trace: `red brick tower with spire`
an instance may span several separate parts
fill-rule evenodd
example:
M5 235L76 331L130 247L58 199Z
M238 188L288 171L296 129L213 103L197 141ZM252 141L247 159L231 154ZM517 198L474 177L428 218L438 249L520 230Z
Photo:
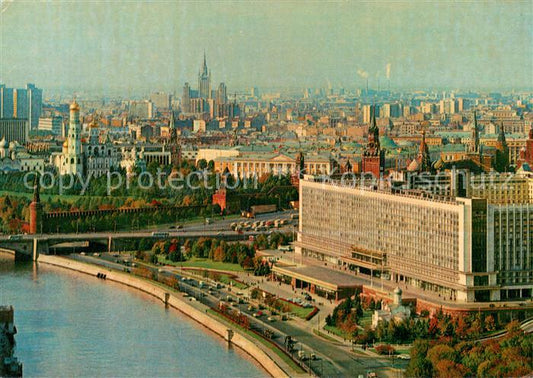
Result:
M385 151L380 148L379 129L376 124L376 108L374 104L371 109L372 114L371 123L368 132L368 141L362 155L362 160L361 173L366 174L371 173L378 180L384 172L385 164Z
M42 230L42 205L40 201L39 186L39 179L36 174L34 182L34 195L33 200L30 205L30 221L29 234L39 234Z
M526 146L520 151L520 155L518 160L517 163L517 168L520 168L523 163L527 163L531 166L533 166L533 127L529 130L528 138L526 141Z

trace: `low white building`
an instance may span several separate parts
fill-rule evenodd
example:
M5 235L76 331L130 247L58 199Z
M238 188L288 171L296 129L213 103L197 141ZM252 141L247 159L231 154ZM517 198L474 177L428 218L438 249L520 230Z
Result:
M401 289L397 287L394 291L394 300L392 304L384 304L381 310L375 310L372 316L372 328L376 328L381 321L385 321L389 322L391 321L400 322L404 320L409 319L411 315L411 308L402 305L402 293Z
M31 155L24 151L17 151L18 144L13 142L8 144L4 137L0 142L0 171L5 173L10 172L21 172L36 171L40 173L44 172L45 159L44 158Z

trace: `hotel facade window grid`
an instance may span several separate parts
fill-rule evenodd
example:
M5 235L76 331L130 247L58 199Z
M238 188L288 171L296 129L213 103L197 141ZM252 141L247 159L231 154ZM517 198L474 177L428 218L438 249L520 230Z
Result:
M352 271L369 274L379 271L391 280L415 286L449 299L466 302L497 300L513 297L524 298L531 297L532 282L529 275L533 270L531 254L533 239L533 205L491 205L484 199L450 198L444 200L373 190L344 187L334 182L326 183L306 179L300 181L300 225L296 250L304 259L317 260L325 264L345 267ZM516 289L498 285L509 284L510 278L513 285L519 285Z

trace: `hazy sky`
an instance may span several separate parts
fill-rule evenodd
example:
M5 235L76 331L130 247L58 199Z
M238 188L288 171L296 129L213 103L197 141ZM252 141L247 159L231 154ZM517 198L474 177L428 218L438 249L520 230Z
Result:
M338 2L270 1L243 2L215 1L49 1L45 2L0 0L2 4L0 19L0 82L17 87L33 82L46 90L89 91L97 93L147 93L152 90L180 91L185 80L195 88L204 48L215 85L224 80L230 91L252 87L326 87L329 81L333 87L362 87L366 81L357 72L368 73L370 85L376 88L378 75L382 84L386 81L386 65L390 63L391 86L398 88L473 88L504 89L533 88L533 0L515 1L459 1L369 2L347 1Z

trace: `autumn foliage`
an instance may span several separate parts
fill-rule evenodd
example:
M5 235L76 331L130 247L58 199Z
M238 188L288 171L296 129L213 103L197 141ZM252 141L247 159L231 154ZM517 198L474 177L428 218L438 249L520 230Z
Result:
M435 340L416 340L411 351L411 360L406 371L406 376L413 377L461 377L468 376L491 377L509 377L526 376L533 371L532 359L533 353L533 335L524 333L521 329L518 322L514 321L506 326L507 333L502 337L479 341L463 341L456 337L445 337ZM465 329L462 319L458 317L456 328ZM485 328L491 328L493 319L485 319ZM470 329L477 327L479 325L471 324Z

